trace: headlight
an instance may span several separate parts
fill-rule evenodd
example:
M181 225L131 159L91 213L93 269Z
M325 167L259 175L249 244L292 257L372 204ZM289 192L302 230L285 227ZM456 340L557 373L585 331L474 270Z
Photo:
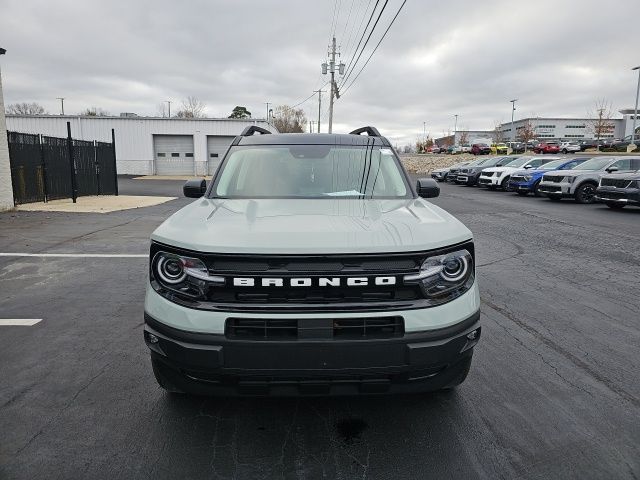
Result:
M565 176L563 180L566 182L572 184L575 179L575 177L571 176Z
M450 301L458 297L470 289L475 279L473 257L466 248L452 252L427 258L423 263L419 273L404 276L404 284L419 284L422 292L431 305L439 305Z
M496 175L496 177L500 177L501 176L503 172L497 172Z
M223 285L225 281L223 277L209 275L208 269L201 259L161 251L156 253L151 262L151 274L160 286L175 293L191 298L200 298L205 296L209 287L215 285Z

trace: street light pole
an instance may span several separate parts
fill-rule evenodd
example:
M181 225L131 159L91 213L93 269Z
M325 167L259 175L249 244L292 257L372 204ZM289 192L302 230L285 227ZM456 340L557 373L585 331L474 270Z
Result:
M61 115L64 115L64 97L57 97L61 102Z
M515 106L515 102L519 101L517 100L519 99L513 99L509 101L512 103L511 128L511 133L512 141L515 142L515 138L514 121L514 113L516 109Z
M633 125L631 137L631 144L635 144L635 138L636 124L638 112L638 103L640 92L640 66L637 66L631 69L634 70L638 70L638 81L636 95L635 107L634 112Z
M455 114L454 117L455 117L454 130L454 146L457 146L457 128L458 114Z

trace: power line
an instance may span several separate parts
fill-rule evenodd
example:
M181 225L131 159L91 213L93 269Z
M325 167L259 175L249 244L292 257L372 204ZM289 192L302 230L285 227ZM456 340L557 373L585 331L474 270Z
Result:
M356 76L346 88L342 91L341 95L344 95L348 89L352 86L360 75L371 59L393 24L400 13L405 4L407 0L404 0L402 4L395 15L387 28L379 41L365 63L360 70ZM344 84L346 81L342 83Z
M354 62L350 71L344 77L341 85L344 85L353 72L365 49L372 35L375 30L378 23L387 5L389 0L385 0L385 2L372 28L369 33L368 37L358 55L358 56Z
M349 72L349 70L360 46L373 17L380 1L381 0L376 0L376 2L368 20L367 24L364 29L361 36L359 41L353 53L353 55L349 61L347 67L346 71Z
M296 104L289 108L294 108L298 106L303 104L312 98L317 92L317 90L308 97L302 101ZM320 88L321 89L329 83L328 81L324 83Z
M349 36L347 41L346 46L343 52L344 56L346 57L352 52L348 51L352 44L352 38L354 38L358 35L366 17L372 0L368 0L367 6L364 10L361 18L359 23L357 27L350 30ZM355 33L355 37L353 35Z
M342 34L340 37L341 39L345 38L345 34L349 23L355 0L352 0L348 15L344 27Z

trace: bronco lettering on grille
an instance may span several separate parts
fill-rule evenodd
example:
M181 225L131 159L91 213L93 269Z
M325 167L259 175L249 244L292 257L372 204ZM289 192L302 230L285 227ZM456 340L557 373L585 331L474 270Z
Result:
M381 286L396 285L396 276L378 276L376 277L320 277L316 278L306 277L296 277L287 279L281 278L263 278L241 277L233 278L233 285L240 287L253 287L257 286L268 287L282 287L286 286L295 287L309 287L313 286L324 287L336 287L345 286L354 287L374 285Z

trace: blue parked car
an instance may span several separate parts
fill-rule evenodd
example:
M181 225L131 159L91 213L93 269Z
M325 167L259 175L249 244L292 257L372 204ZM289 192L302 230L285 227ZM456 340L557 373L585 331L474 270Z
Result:
M535 170L531 169L518 171L512 174L508 185L509 189L520 195L525 196L531 192L536 196L542 196L538 191L538 187L544 173L553 170L565 170L574 168L590 158L591 157L578 157L569 159L568 158L558 159L544 164Z

